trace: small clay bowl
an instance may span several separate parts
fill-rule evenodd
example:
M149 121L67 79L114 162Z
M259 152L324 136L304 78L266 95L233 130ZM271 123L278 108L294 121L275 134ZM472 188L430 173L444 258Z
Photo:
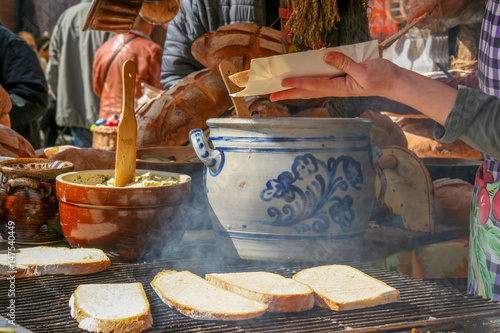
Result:
M59 175L73 170L73 164L69 162L35 158L19 158L17 159L8 159L0 162L1 179L0 184L0 219L1 223L0 230L3 239L14 241L21 244L43 244L57 242L64 239L60 223L58 201L56 194L55 178Z
M165 259L176 249L184 234L186 224L183 215L191 196L191 177L184 174L152 171L153 174L164 178L173 176L181 180L179 184L150 187L121 187L95 186L105 179L114 177L114 170L93 170L72 172L60 175L56 179L57 197L59 201L61 224L63 232L69 244L73 247L90 247L103 249L113 261L118 262L152 261L158 259ZM137 169L136 176L141 175L151 170Z

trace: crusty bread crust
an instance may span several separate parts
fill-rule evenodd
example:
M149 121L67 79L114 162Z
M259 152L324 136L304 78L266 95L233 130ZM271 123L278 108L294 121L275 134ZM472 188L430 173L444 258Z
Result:
M151 283L151 285L162 301L170 307L193 319L200 320L212 320L233 321L246 320L258 317L264 314L267 310L269 306L230 292L214 285L202 278L188 271L177 272L177 271L166 270L157 274ZM194 302L186 302L185 299L181 300L170 292L173 290L179 290L183 286L190 286L206 288L205 292L189 295ZM235 309L237 305L232 300L237 299L245 305L240 307L239 311ZM220 307L215 308L211 308L210 304L219 304L223 306L224 310ZM182 293L189 293L186 289ZM178 284L176 280L181 281Z
M233 104L222 80L208 69L204 69L188 75L171 87L140 107L136 112L138 131L137 144L138 148L162 146L180 146L189 143L189 132L196 128L206 128L206 119L219 117Z
M361 271L346 265L325 265L302 270L294 275L293 279L302 283L309 285L315 292L316 305L338 311L351 310L400 301L400 292L396 289L387 285L383 282L368 275Z
M250 23L235 23L219 27L216 32L209 32L196 39L191 47L191 51L195 59L208 68L215 74L220 77L219 64L224 60L229 61L234 64L237 72L250 69L251 60L255 58L266 57L282 54L283 52L281 31L264 26L260 28L256 24Z
M55 275L59 274L66 275L75 275L95 273L106 269L111 266L111 261L103 251L98 249L82 248L74 248L76 249L41 246L39 247L22 249L15 253L15 258L14 263L15 273L12 273L12 269L7 258L7 254L0 255L0 276L9 276L13 275L18 278L45 275ZM55 262L41 261L37 258L30 259L30 253L34 251L40 251L47 256L54 256ZM68 253L67 259L63 254Z
M152 327L153 321L148 299L141 283L130 283L131 287L140 289L140 297L132 300L135 302L143 304L146 309L145 312L122 318L106 318L106 314L103 314L101 319L97 314L86 313L82 307L84 300L79 300L80 285L72 295L69 301L69 305L71 309L71 316L76 319L79 324L79 328L92 332L106 333L110 332L117 333L138 333ZM122 307L125 305L117 303L116 307ZM124 288L121 284L117 284L117 288Z
M251 272L247 273L234 273L236 278L232 283L224 277L233 275L232 273L222 274L207 274L205 277L208 281L222 288L254 300L267 304L269 312L297 312L309 310L314 306L314 294L311 288L294 280L285 278L277 274L265 272ZM243 280L239 280L235 275L252 274L259 282L269 281L265 284L271 286L265 291L257 290ZM277 291L286 281L290 287L287 286L288 291L279 293ZM297 283L294 286L293 282Z

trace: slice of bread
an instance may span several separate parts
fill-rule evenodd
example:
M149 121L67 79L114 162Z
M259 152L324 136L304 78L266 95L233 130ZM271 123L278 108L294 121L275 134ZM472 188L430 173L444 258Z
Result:
M208 281L222 288L263 303L268 304L268 312L296 312L310 310L314 305L314 294L312 289L308 286L291 279L286 278L278 274L260 271L256 272L244 272L215 274L207 274L205 277Z
M75 248L40 246L36 247L24 248L14 252L0 251L0 275L8 276L23 277L46 275L55 274L72 275L87 274L101 271L110 267L111 262L108 256L100 249L88 248Z
M373 306L400 301L400 292L396 289L350 266L344 265L325 265L302 270L294 275L292 279L308 285L315 291L316 305L338 311L349 310Z
M91 284L79 285L70 298L69 305L71 309L71 316L79 322L79 328L92 332L106 333L109 332L130 332L132 333L141 332L153 326L153 321L149 302L141 283L122 283L120 284Z
M265 313L268 308L266 304L252 300L216 286L204 279L188 271L176 271L166 270L157 274L150 284L162 300L168 305L183 314L191 318L199 320L218 320L229 321L246 320L260 316Z
M248 81L250 77L251 72L250 70L246 70L244 71L238 72L228 76L228 77L233 83L239 87L245 88L247 85Z

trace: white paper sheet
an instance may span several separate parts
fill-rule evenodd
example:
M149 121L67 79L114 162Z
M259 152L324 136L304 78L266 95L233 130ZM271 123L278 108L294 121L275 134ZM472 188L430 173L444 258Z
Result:
M343 75L343 72L325 63L323 58L326 53L333 51L340 52L345 54L357 62L379 57L377 40L367 42L314 50L253 59L250 67L251 71L247 86L241 91L230 95L236 97L264 95L288 89L281 86L282 79L293 77L310 76L333 77Z

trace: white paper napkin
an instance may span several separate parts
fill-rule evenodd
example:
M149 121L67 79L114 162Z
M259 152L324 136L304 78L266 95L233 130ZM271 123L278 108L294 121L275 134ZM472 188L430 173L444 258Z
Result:
M348 56L357 62L379 57L377 40L367 42L320 49L253 59L250 67L251 71L247 86L241 91L230 95L233 97L264 95L288 89L281 86L281 81L285 78L307 76L332 77L343 75L344 73L336 68L329 65L324 62L323 58L326 53L333 51L340 52Z

